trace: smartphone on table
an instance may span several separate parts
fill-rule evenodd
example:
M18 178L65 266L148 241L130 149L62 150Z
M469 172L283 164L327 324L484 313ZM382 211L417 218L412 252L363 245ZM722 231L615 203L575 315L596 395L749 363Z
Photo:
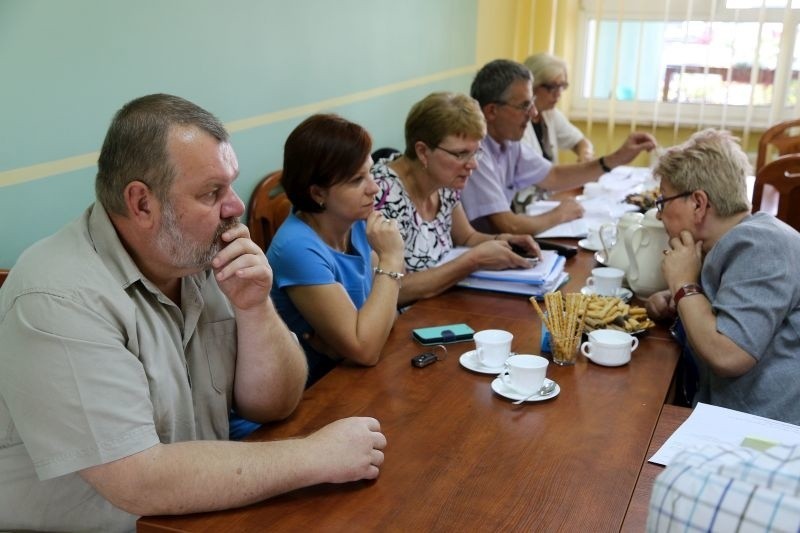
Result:
M412 329L412 335L415 340L424 346L454 343L472 340L474 331L471 327L463 323L453 324Z

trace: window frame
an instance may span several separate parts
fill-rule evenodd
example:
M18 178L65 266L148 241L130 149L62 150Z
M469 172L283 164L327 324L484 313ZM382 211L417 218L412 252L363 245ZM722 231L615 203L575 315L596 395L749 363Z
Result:
M781 45L776 65L772 104L762 106L737 106L724 104L669 102L660 101L619 100L614 96L607 99L587 97L583 95L586 82L585 69L589 49L590 25L597 13L593 0L583 0L579 12L575 68L571 69L570 76L574 90L570 96L570 117L574 120L604 120L613 116L615 121L649 125L668 126L679 124L683 127L706 127L751 128L764 129L777 121L800 114L800 98L795 106L783 104L790 89L793 54L800 24L800 10L785 8L741 9L737 11L725 8L723 0L717 0L723 6L715 11L714 22L779 22L783 24ZM674 8L666 18L662 8L650 8L652 4L639 2L639 8L627 15L622 15L615 9L604 10L602 21L660 22L673 22L686 20L678 17ZM704 9L710 13L711 0L695 0L692 19L699 20ZM623 9L632 0L623 0ZM649 7L642 8L641 3Z

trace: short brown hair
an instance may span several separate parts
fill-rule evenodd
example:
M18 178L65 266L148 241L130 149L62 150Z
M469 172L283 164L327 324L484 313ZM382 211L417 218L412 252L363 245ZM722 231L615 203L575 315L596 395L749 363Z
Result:
M368 132L361 126L334 114L316 114L306 119L292 131L285 142L283 170L281 183L295 209L306 212L320 212L324 209L311 199L310 186L315 185L326 188L344 181L357 173L371 152L372 141Z
M166 202L175 174L167 149L168 134L173 125L194 126L208 133L221 142L227 142L229 137L223 125L215 116L191 102L179 97L167 94L153 94L130 101L116 113L106 135L99 157L95 188L98 201L110 212L125 216L127 212L123 197L124 188L132 181L141 181L147 185L161 202Z
M467 95L449 92L436 92L427 96L412 107L407 117L405 125L405 139L406 145L404 155L411 160L417 160L415 144L420 141L431 147L436 147L449 135L478 140L482 139L486 133L485 120L477 101Z

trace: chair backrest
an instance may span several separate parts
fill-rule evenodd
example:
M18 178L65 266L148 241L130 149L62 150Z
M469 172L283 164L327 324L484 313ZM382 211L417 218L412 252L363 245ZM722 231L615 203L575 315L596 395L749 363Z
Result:
M776 159L768 163L757 172L753 192L753 212L760 211L775 211L775 196L777 196L777 217L800 231L800 154L790 154ZM770 191L765 191L765 185L770 187Z
M0 269L0 286L1 288L6 279L9 273L9 270L5 269Z
M759 143L755 171L755 173L776 156L781 156L794 153L800 153L800 122L800 118L778 123L764 132L760 138Z
M282 171L278 170L267 175L258 183L251 196L249 205L248 224L252 240L264 250L266 250L279 227L290 213L291 205L280 183Z

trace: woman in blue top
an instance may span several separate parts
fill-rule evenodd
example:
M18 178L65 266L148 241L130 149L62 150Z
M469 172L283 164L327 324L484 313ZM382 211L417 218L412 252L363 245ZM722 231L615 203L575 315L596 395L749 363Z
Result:
M395 319L400 282L404 271L403 260L404 244L396 223L373 210L373 202L378 189L370 174L371 160L371 137L362 127L335 115L314 115L302 122L289 136L285 144L282 184L294 210L277 232L266 254L274 272L272 297L277 309L289 327L301 340L309 362L308 387L343 360L370 366L376 364Z

